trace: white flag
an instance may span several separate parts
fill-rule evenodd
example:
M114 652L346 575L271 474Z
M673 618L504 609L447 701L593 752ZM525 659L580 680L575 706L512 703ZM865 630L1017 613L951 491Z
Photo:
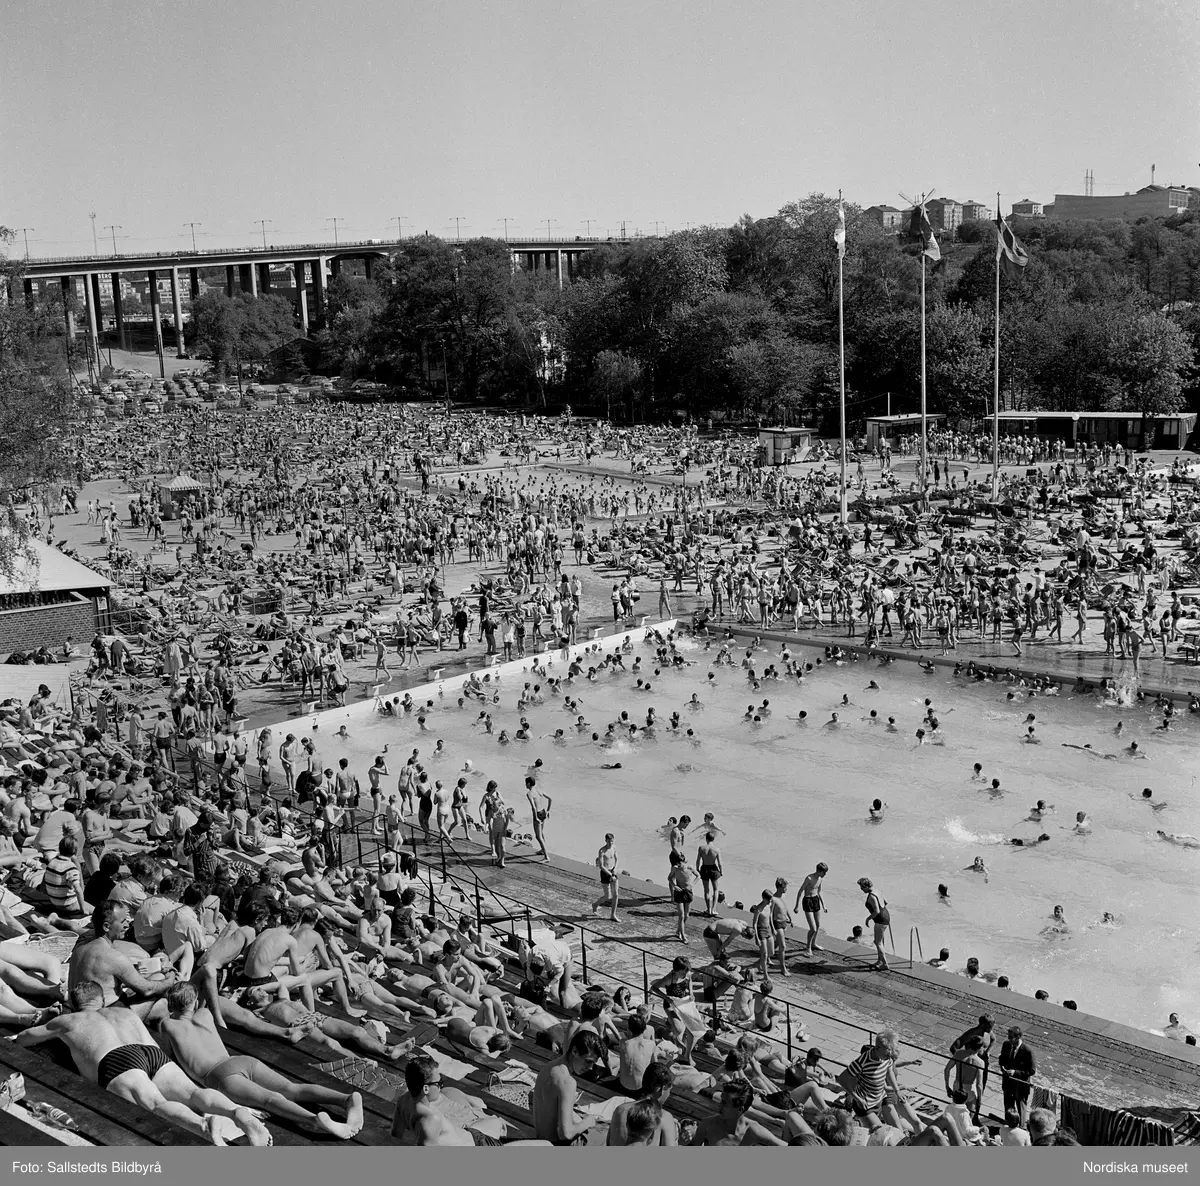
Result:
M838 221L834 236L837 247L839 258L844 259L846 243L846 229L844 211L844 207L839 202L838 213Z

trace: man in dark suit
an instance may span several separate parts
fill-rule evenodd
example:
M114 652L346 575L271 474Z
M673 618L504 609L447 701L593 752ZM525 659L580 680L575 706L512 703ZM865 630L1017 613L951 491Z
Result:
M1008 1029L1008 1039L1003 1043L999 1059L999 1066L1003 1079L1003 1098L1006 1111L1011 1108L1018 1111L1023 1125L1028 1115L1031 1081L1036 1073L1036 1063L1033 1051L1023 1041L1023 1030L1015 1025Z

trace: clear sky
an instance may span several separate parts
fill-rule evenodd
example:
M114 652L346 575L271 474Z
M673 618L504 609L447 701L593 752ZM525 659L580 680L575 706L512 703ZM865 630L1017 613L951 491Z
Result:
M1149 182L1200 184L1200 5L1193 0L1031 0L970 4L865 0L715 3L438 0L174 0L5 0L0 38L0 224L28 228L33 256L90 250L93 210L102 252L111 250L115 223L118 250L169 250L191 244L186 222L198 219L198 244L213 247L262 241L257 219L267 219L268 243L332 240L332 215L344 240L383 237L397 230L454 236L501 235L505 216L512 236L585 234L654 231L772 214L785 202L819 189L868 205L922 189L990 204L1083 191L1084 170L1094 169L1097 193L1121 193Z

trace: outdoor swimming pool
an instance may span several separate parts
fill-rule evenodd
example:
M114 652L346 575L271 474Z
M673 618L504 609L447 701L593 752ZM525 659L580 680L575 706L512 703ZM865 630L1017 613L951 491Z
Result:
M534 740L501 745L495 737L519 724L515 701L528 673L505 668L492 738L476 727L479 703L456 706L462 677L445 681L422 733L414 715L393 720L366 703L321 716L320 748L327 765L346 755L362 781L373 756L389 744L390 789L413 746L436 778L452 785L470 758L473 814L488 778L496 778L523 831L530 830L522 778L536 757L544 760L541 786L555 801L546 839L551 851L590 863L607 830L616 834L621 866L634 877L666 882L668 845L660 829L668 815L717 816L728 900L751 905L779 874L790 880L789 907L803 876L821 859L831 867L823 888L829 929L841 939L865 919L856 878L869 875L891 908L896 949L907 957L910 926L919 927L926 959L949 946L953 971L976 955L984 972L1005 973L1018 993L1046 989L1052 1001L1074 998L1082 1010L1143 1028L1161 1028L1169 1011L1200 1017L1200 989L1194 979L1199 851L1163 842L1155 830L1200 834L1200 815L1191 766L1200 721L1185 714L1164 734L1151 704L1107 708L1093 695L1006 699L1010 686L957 679L946 668L927 675L909 663L822 663L802 680L768 681L754 694L741 667L710 667L714 654L685 639L680 648L695 665L653 676L654 647L634 635L652 691L634 691L638 676L611 671L594 684L581 677L566 692L578 698L591 728L579 735L558 697L528 711ZM589 739L625 711L640 725L652 705L661 723L655 739L601 748ZM943 744L916 744L928 697L940 719ZM676 709L697 734L694 740L667 732L664 725ZM771 716L757 725L742 719L748 705L770 699ZM1033 837L1043 830L1053 839L1031 850L1003 843L1012 836ZM1040 825L1026 818L1039 797L1057 808ZM1086 811L1094 827L1086 836L1072 832L1076 810ZM882 822L870 822L867 807L876 796L889 804ZM1033 712L1041 745L1024 744L1025 718ZM870 710L896 718L896 732L865 720ZM756 654L757 671L778 660L778 644ZM1157 812L1139 799L1145 785L1168 807ZM1068 929L1051 930L1054 905L1063 905ZM991 879L965 869L982 854ZM1135 739L1148 756L1140 761L1122 752ZM307 721L291 721L281 728L305 735ZM796 656L815 662L814 648L793 647ZM971 781L974 762L981 762L986 782ZM938 882L949 885L949 902L938 901ZM349 740L331 736L344 720ZM993 776L1001 779L1001 794L987 790ZM564 743L551 740L556 728L567 730ZM704 707L685 708L694 691ZM836 709L843 724L824 727ZM446 756L431 757L440 737ZM560 657L550 674L567 674ZM1063 747L1091 745L1096 754Z

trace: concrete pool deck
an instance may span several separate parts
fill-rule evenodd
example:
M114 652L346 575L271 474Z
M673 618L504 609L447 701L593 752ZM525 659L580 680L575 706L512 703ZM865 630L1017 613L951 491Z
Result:
M784 979L773 973L775 1001L793 1005L793 1023L804 1025L808 1041L794 1050L818 1045L828 1060L844 1063L855 1057L871 1031L894 1026L906 1049L901 1058L922 1057L923 1065L902 1070L902 1083L944 1101L943 1068L950 1043L985 1011L994 1015L998 1044L1011 1024L1020 1024L1038 1062L1036 1083L1109 1108L1143 1106L1194 1107L1200 1104L1200 1049L923 965L918 954L912 967L898 952L888 973L869 970L874 949L822 934L826 963L819 965L791 958L792 975ZM493 867L483 846L458 840L445 850L447 873L467 888L478 882L485 911L490 891L529 905L532 918L558 918L576 925L587 945L589 981L616 987L607 976L621 978L640 995L645 970L653 981L676 955L687 954L696 968L710 960L700 936L704 920L692 918L687 946L674 939L675 911L666 888L647 881L622 879L620 921L592 916L590 905L599 892L594 868L553 854L548 862L530 854L530 846L517 845L503 870ZM984 1106L998 1116L1003 1113L998 1074L994 1069ZM435 869L441 864L442 848L417 840L417 854ZM754 963L758 950L747 940L730 952L735 963ZM721 916L750 920L749 912L721 905ZM791 930L789 953L803 942L804 931ZM568 936L580 959L580 934ZM513 925L519 935L525 925L519 918Z

